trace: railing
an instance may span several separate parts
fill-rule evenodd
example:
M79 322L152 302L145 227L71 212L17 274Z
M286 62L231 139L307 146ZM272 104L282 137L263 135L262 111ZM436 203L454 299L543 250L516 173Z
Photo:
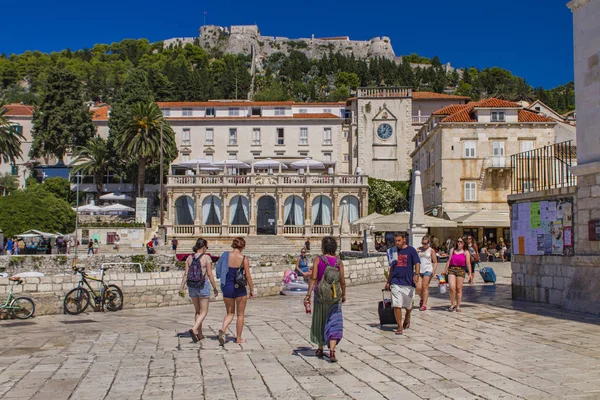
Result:
M303 236L304 234L305 229L304 225L284 225L283 228L283 234L286 235L298 235Z
M221 235L222 230L222 226L220 225L206 225L202 226L202 234L205 235Z
M412 122L415 123L424 123L431 117L429 116L412 116Z
M179 235L194 235L195 233L195 226L193 225L175 225L174 227L173 225L173 230L174 234Z
M567 141L520 153L511 156L512 168L512 183L511 193L515 194L527 192L538 191L574 186L578 183L576 177L571 171L571 167L575 165L576 161L576 148L572 145L572 141Z
M248 235L250 230L250 229L249 225L231 225L233 226L229 226L229 234L232 235Z
M502 156L494 156L490 157L490 168L509 168L510 170L511 161L510 157Z
M333 233L333 226L317 225L313 225L312 228L312 234L315 235L320 235L325 236L332 235Z
M360 87L357 91L357 97L361 98L362 97L376 97L403 97L410 98L412 95L412 89L408 87Z
M368 185L368 177L365 175L299 175L287 174L265 175L213 175L203 176L187 175L174 175L168 176L167 184L174 186L213 186L217 187L230 186L287 186L291 185L304 186L330 186L335 185L340 186L349 185L347 186Z

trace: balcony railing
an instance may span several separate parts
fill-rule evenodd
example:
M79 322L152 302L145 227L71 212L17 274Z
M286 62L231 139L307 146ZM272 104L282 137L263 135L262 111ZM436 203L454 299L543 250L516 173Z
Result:
M228 227L229 234L232 235L248 235L250 230L250 226L248 225L233 225Z
M412 97L412 89L408 87L359 87L357 93L357 97L362 98L370 98L391 97L395 97L408 98Z
M493 156L489 158L489 168L496 169L502 169L506 168L510 169L511 167L511 158L506 156Z
M365 175L297 175L289 174L268 175L263 175L174 175L168 176L167 183L170 187L181 186L213 186L217 187L230 186L287 186L291 185L300 186L368 186L368 177Z
M294 235L303 236L305 231L305 226L303 225L284 225L283 228L283 234L286 235Z
M415 123L423 123L427 122L427 120L431 117L429 116L424 116L420 115L422 116L412 116L412 122Z
M315 235L320 235L325 236L332 235L333 233L333 226L321 225L313 225L312 228L312 234Z
M576 176L571 171L571 167L575 165L576 161L576 148L572 145L572 141L567 141L520 153L511 156L512 172L512 183L511 193L515 194L527 192L538 191L576 186L577 182Z

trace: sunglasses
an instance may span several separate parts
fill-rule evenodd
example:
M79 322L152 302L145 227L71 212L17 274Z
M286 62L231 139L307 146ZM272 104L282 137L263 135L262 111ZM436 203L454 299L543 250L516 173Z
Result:
M464 243L464 241L460 240L458 241L456 242L458 243Z

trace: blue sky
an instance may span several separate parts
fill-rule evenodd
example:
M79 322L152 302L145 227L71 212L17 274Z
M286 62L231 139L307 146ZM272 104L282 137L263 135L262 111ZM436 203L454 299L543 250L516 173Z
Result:
M152 41L181 36L196 36L203 21L203 11L207 12L207 24L223 25L258 24L262 34L272 36L309 37L314 33L316 37L348 35L352 39L365 40L378 36L390 36L396 55L415 53L430 57L438 55L443 63L449 62L454 66L503 67L524 78L532 85L549 88L573 80L572 15L566 6L567 0L506 0L499 2L464 0L458 2L446 0L396 1L371 2L351 0L336 2L309 0L298 2L263 0L258 2L231 0L174 2L162 0L105 0L100 2L31 0L26 2L8 2L2 5L2 34L0 38L0 53L19 53L29 50L52 51L90 47L97 43L108 43L128 38L147 38Z

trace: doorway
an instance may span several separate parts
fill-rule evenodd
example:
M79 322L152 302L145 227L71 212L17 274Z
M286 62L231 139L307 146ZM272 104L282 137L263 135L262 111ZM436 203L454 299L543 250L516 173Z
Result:
M274 198L270 196L263 196L258 200L257 207L257 234L266 235L276 235L276 203Z

